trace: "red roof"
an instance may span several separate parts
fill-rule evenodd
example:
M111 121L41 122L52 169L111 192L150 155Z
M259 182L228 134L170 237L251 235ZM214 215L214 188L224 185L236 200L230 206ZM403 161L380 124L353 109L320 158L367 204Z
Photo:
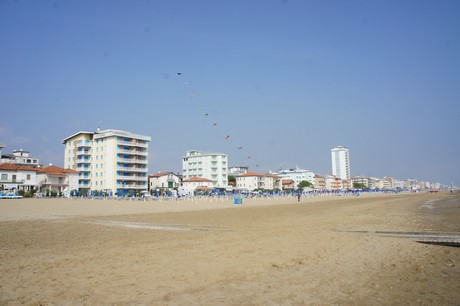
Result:
M36 171L39 169L26 166L24 166L8 163L2 163L4 164L0 164L0 170L13 171L23 170L24 171Z
M256 176L257 177L262 177L266 175L262 174L261 174L253 172L249 172L242 174L237 177L252 177Z
M157 173L149 176L152 177L159 177L171 174L175 174L172 172L159 172Z
M205 178L199 177L192 177L188 179L183 181L184 182L211 182L213 181Z
M286 179L288 180L282 180L282 184L285 185L289 185L294 183L295 182L291 179Z
M65 175L68 173L77 173L79 172L71 169L65 169L60 167L54 166L47 166L49 167L41 168L37 169L37 173L46 173L50 175Z

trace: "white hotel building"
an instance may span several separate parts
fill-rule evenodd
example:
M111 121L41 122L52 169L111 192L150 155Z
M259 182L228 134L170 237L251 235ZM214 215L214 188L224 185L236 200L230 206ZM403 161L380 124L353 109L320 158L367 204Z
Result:
M228 155L219 153L206 153L195 150L189 150L182 159L182 167L183 179L184 181L194 177L206 178L212 181L212 186L219 188L228 188Z
M315 185L315 175L316 174L311 171L298 168L294 168L296 169L282 169L273 174L275 174L283 178L284 179L289 179L294 181L294 189L297 189L298 184L302 181L307 181L311 183L313 185Z
M350 169L349 154L349 150L346 148L342 146L337 146L339 147L336 147L331 150L332 170L332 174L336 177L342 179L350 179Z
M118 195L125 195L131 192L147 191L148 187L148 144L152 137L133 134L129 132L109 129L110 130L99 130L95 132L87 132L81 131L62 140L62 142L65 146L64 163L64 168L73 169L78 171L78 186L79 190L103 191L107 192L118 193Z

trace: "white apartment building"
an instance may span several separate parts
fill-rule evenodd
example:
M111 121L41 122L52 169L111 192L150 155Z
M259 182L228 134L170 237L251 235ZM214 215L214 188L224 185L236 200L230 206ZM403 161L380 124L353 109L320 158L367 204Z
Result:
M237 176L247 173L249 168L248 166L233 166L228 168L228 175Z
M199 177L208 179L212 181L212 187L221 188L228 188L228 155L219 153L206 153L195 150L189 150L182 159L182 165L183 181L187 180L193 177Z
M350 169L349 154L349 150L346 148L342 146L337 146L339 147L336 147L331 150L332 170L332 175L336 176L337 178L344 179L350 179Z
M1 189L6 190L19 190L30 191L38 188L37 181L37 168L33 168L9 163L2 163L0 166L0 185Z
M314 185L315 185L315 174L311 171L298 168L294 168L296 169L286 169L277 171L275 174L282 177L284 179L289 179L294 181L294 188L298 190L298 184L302 181L307 181Z
M102 191L116 193L120 196L133 192L147 191L148 187L148 144L151 140L151 137L118 130L109 129L107 130L99 130L95 132L87 132L81 131L62 140L65 147L64 162L65 168L77 170L79 174L78 181L78 186L79 190Z
M236 177L236 185L237 189L244 190L252 191L257 189L261 189L272 190L277 189L282 190L283 186L282 185L282 177L277 175L271 174L262 174L251 172L249 172Z
M4 154L3 151L4 147L5 149L5 145L1 144L0 145L0 163L8 163L26 166L33 167L35 167L39 166L39 159L34 157L30 156L30 152L22 149L13 151L13 154Z

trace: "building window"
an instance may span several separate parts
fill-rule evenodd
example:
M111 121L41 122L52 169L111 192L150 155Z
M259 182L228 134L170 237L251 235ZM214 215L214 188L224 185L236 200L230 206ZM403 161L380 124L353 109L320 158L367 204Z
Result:
M29 174L27 174L27 180L30 180L31 179L31 175Z

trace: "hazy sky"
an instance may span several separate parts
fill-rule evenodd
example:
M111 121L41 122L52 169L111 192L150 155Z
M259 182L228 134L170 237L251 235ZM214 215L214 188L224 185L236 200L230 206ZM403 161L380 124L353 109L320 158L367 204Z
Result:
M298 166L322 174L331 174L331 147L342 145L350 149L351 175L389 176L460 185L460 1L431 0L427 1L267 0L50 1L0 0L0 142L6 145L5 154L22 147L43 162L63 166L64 152L63 139L79 131L95 131L98 126L104 129L118 129L151 136L149 172L181 171L181 157L190 149L229 154L229 165L249 165L251 171L262 172Z

